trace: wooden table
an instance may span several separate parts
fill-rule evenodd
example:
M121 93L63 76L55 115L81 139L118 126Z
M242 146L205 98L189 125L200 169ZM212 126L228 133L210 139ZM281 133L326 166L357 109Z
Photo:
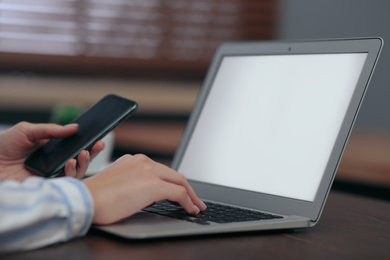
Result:
M2 260L11 259L106 259L114 260L127 259L170 259L196 260L217 259L390 259L390 202L377 200L339 192L331 191L325 209L319 222L315 227L308 229L224 235L181 238L173 239L164 239L149 241L131 241L118 238L94 231L90 231L85 237L61 244L34 251L1 257Z

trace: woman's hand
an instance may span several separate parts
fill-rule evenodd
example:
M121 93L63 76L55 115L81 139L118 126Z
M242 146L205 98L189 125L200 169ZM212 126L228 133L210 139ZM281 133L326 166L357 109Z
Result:
M24 162L28 156L52 138L62 138L75 134L79 126L76 124L71 124L66 126L62 126L54 124L34 124L25 122L21 122L0 134L0 180L11 179L15 179L21 181L34 174L24 167ZM83 151L78 155L77 160L73 159L70 160L65 164L64 175L79 178L83 177L88 167L89 163L98 153L104 149L104 144L102 141L98 141L91 149L90 151Z
M84 181L92 196L94 203L94 214L93 223L98 224L109 224L134 214L138 211L149 206L154 203L161 200L168 200L179 204L190 214L196 214L207 209L205 205L197 196L183 175L166 166L153 161L144 155L125 155L106 168L101 172L93 176L88 178Z

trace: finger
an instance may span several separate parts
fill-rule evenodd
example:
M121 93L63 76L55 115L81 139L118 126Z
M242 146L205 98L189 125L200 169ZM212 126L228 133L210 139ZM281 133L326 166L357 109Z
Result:
M77 156L78 163L76 169L76 173L75 177L80 179L84 177L85 173L87 170L89 165L90 159L90 154L88 151L84 150Z
M90 152L90 160L93 160L104 148L105 147L105 143L102 141L97 141L92 147L89 152Z
M171 170L167 173L169 174L165 174L164 175L165 171L161 171L161 178L162 178L167 181L184 187L193 203L202 211L206 210L207 206L200 200L191 186L183 175L170 168L163 165L161 165Z
M144 155L138 154L133 156L131 159L136 158L146 164L152 165L158 169L161 169L155 172L159 178L165 181L181 186L185 188L189 196L192 201L199 209L203 211L207 208L205 204L199 199L192 188L183 175L168 167L162 164L156 162L150 159Z
M196 194L191 185L186 181L186 182L185 186L189 195L189 196L194 204L202 211L204 211L208 208L207 207L204 202L200 199L199 198Z
M74 159L70 159L65 165L64 171L65 175L65 176L72 177L76 177L76 169L77 161Z
M200 211L199 207L195 205L187 192L187 190L182 186L178 185L168 182L164 182L160 185L161 191L160 189L161 199L159 200L167 200L172 202L177 203L186 210L186 212L193 215L197 215Z
M63 138L71 135L77 132L78 126L77 124L70 124L65 126L61 126L56 124L32 124L31 123L30 128L27 132L28 139L32 142L36 142L43 139L59 138Z

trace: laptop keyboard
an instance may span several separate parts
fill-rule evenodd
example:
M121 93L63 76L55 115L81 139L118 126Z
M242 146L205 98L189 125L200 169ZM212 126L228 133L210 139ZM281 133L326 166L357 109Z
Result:
M207 225L211 222L215 222L221 224L226 223L239 222L261 220L265 220L283 218L283 217L260 212L224 205L209 202L205 202L207 209L203 212L201 212L197 215L191 215L187 213L182 207L174 205L167 201L160 201L149 207L143 210L144 211L187 221L203 225Z

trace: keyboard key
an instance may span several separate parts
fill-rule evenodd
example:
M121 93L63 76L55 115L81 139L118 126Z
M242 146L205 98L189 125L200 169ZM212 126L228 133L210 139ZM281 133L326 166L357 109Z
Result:
M201 212L196 216L188 214L182 207L178 206L172 204L167 201L161 201L156 203L150 207L144 209L144 211L187 221L203 225L207 225L211 222L219 223L221 224L226 223L239 222L259 220L264 220L281 218L283 217L265 213L239 208L209 202L205 202L207 209L203 212Z

